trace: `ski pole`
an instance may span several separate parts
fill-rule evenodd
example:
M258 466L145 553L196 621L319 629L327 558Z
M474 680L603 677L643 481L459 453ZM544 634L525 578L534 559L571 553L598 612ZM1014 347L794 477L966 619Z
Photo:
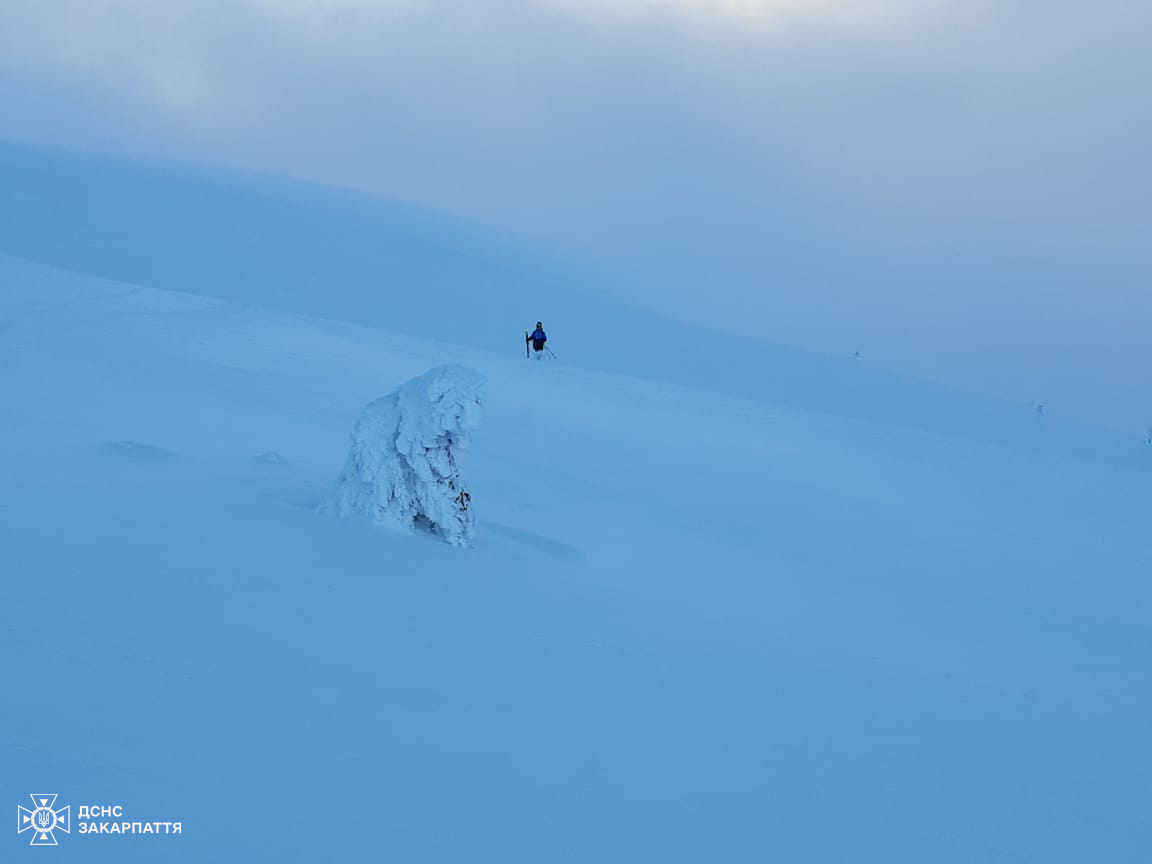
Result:
M553 359L558 359L555 354L550 347L545 346L545 350L548 352L549 356Z

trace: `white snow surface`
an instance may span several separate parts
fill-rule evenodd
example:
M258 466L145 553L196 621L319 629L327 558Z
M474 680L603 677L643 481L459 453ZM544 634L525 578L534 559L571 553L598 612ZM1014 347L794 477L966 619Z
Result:
M474 517L469 494L461 476L459 463L461 452L470 446L472 434L479 421L484 377L475 371L459 365L449 364L436 367L404 384L397 391L365 406L352 432L352 445L346 466L330 498L320 509L343 517L358 515L377 523L409 530L419 525L454 546L467 546L473 535Z
M734 364L729 377L782 378L820 412L732 394L733 381L685 386L581 368L581 351L558 341L559 363L529 364L516 326L505 354L216 298L102 280L0 256L0 636L10 689L0 704L0 783L10 807L47 788L65 805L120 805L126 821L182 821L181 836L59 836L59 861L705 862L1132 862L1152 860L1152 584L1152 448L1021 406L1006 433L1006 405L864 370L868 399L845 400L854 371L806 373L806 365ZM486 378L483 424L468 458L467 483L478 504L472 548L316 514L348 452L348 432L365 403L446 362L473 368ZM9 830L3 860L23 860L28 837ZM391 303L428 304L417 287L390 291Z

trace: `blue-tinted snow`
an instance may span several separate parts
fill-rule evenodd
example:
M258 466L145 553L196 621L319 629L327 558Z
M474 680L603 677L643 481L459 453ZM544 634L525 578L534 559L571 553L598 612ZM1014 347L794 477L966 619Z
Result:
M1152 448L1029 410L779 348L712 358L696 332L632 313L665 339L661 375L617 375L647 350L593 357L605 345L545 316L563 363L527 364L516 328L544 314L517 305L508 351L502 333L454 340L487 306L457 285L446 303L409 270L377 285L368 258L332 276L323 295L306 295L292 232L212 256L212 226L194 238L185 274L170 266L181 230L202 227L192 215L167 234L149 220L134 222L139 251L98 218L54 239L31 230L15 250L13 199L5 198L7 249L42 262L0 257L0 569L6 590L0 620L9 696L0 702L0 783L10 807L45 789L66 805L122 805L125 821L181 821L180 837L60 835L59 861L703 861L1050 862L1140 861L1152 854L1149 587ZM465 363L486 375L489 393L468 466L478 528L473 550L316 516L339 471L359 408L443 362ZM79 175L60 180L64 223L71 219ZM28 835L9 831L2 860L23 860ZM243 250L267 252L242 277L230 275ZM293 290L279 303L273 271Z

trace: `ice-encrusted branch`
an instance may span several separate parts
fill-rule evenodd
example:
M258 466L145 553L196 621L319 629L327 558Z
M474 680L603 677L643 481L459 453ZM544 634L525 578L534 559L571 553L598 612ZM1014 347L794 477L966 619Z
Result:
M459 453L470 445L472 432L478 423L483 392L483 377L473 370L457 365L439 366L401 386L397 391L369 404L363 410L352 431L352 445L343 473L322 510L343 517L357 516L408 530L419 528L437 535L453 545L467 545L473 535L474 519L470 496L459 473Z

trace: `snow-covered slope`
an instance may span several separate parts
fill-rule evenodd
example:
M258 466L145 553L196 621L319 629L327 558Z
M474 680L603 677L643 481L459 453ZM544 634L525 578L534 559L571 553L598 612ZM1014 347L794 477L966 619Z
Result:
M0 258L0 567L6 591L0 621L11 696L0 704L1 778L9 803L48 788L72 805L119 804L129 820L181 821L181 836L60 836L60 861L712 861L1041 862L1138 861L1152 854L1148 629L1152 452L1035 414L1005 434L1003 406L968 397L966 414L940 390L890 377L883 392L916 405L917 423L875 423L857 402L817 414L733 394L720 377L710 391L584 369L241 303L87 277ZM445 361L476 368L488 379L485 415L468 464L478 537L472 550L315 515L347 456L349 429L362 405ZM788 387L831 409L838 395L828 376L795 360ZM21 860L28 835L10 834L3 860ZM748 380L781 374L766 362L733 374Z
M797 408L1108 462L1127 450L1123 463L1133 465L1132 438L1066 421L1038 426L1029 405L989 399L883 370L852 359L853 344L838 357L762 342L735 323L733 333L719 333L616 301L612 274L598 273L525 242L409 205L279 178L167 164L140 164L0 144L0 254L151 288L222 297L240 303L381 328L429 340L518 355L524 328L543 318L558 354L567 365L696 387Z

